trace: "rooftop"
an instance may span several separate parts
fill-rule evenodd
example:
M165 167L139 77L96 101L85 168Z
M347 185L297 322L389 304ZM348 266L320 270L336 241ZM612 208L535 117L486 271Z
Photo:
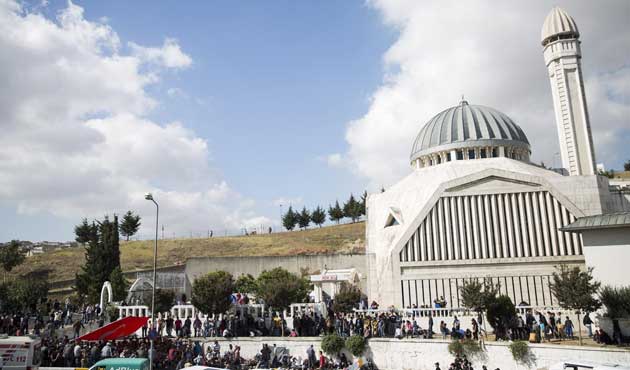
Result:
M587 230L591 230L613 228L625 228L630 227L630 212L619 212L617 213L613 213L582 217L578 219L574 222L561 228L562 231L573 232L578 232Z

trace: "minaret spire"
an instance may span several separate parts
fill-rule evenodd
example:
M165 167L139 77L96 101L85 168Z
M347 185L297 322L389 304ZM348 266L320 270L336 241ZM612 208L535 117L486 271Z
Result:
M560 8L554 7L545 20L541 34L544 59L547 66L551 85L563 167L568 171L569 175L594 175L596 169L590 124L583 82L581 60L581 53L578 28L573 18Z

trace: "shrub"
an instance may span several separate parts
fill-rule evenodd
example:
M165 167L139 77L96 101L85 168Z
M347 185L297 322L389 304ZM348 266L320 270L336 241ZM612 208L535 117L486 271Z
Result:
M515 341L511 343L510 342L509 348L514 360L517 362L522 363L525 359L529 352L529 346L527 342L523 341Z
M464 346L462 342L458 340L453 340L448 346L448 352L452 355L458 357L462 357L464 354Z
M353 356L357 357L362 355L365 350L366 342L363 336L354 335L346 339L345 346L350 352Z
M470 358L479 357L483 352L483 350L477 341L466 339L464 340L455 340L448 344L448 352L454 356L462 357L464 355Z
M606 308L607 311L605 315L610 318L626 318L630 317L630 287L615 288L610 286L605 286L601 291L599 295L601 301Z
M509 349L515 362L529 366L535 364L535 356L531 353L530 348L528 342L524 341L515 341L509 344Z
M321 343L321 347L324 352L329 355L337 355L344 347L344 342L342 338L336 334L330 334L325 336L324 336Z

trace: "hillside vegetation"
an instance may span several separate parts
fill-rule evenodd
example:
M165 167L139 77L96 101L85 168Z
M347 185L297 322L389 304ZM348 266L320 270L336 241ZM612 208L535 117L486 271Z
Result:
M313 254L350 254L363 253L365 244L365 222L353 223L289 232L244 236L188 239L173 239L159 240L158 249L158 267L165 267L185 263L186 259L191 257L218 256L279 256ZM27 258L26 262L12 272L21 276L39 276L47 274L50 282L73 279L84 263L84 247L59 250ZM121 263L123 271L152 268L153 240L139 241L121 242Z

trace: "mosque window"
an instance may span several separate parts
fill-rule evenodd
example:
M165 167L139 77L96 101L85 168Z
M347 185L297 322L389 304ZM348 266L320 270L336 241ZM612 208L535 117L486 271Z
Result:
M399 223L395 217L394 218L392 214L390 214L387 219L385 226L385 228L393 226L399 225Z
M459 160L463 160L463 152L462 150L458 150L457 152L456 150L456 159Z
M484 148L485 149L481 149L480 152L480 157L483 158L487 158L486 149Z
M450 152L446 154L446 161L449 162L451 161L451 154Z
M498 157L498 152L497 148L492 148L491 156L494 158L494 157Z
M475 159L475 151L473 150L468 150L468 158L471 159Z
M436 159L437 164L440 164L441 162L441 157L438 155Z

